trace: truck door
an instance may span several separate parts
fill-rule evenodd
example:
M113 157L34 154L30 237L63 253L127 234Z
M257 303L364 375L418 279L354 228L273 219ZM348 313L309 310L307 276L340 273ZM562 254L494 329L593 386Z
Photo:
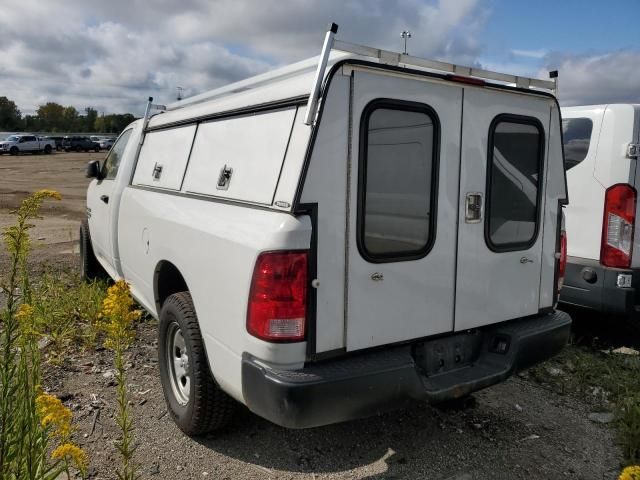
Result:
M458 263L455 313L455 330L462 330L538 313L541 269L546 163L551 102L547 99L528 95L511 94L486 88L467 87L464 92L459 213Z
M345 310L347 351L433 335L453 330L456 235L462 94L462 88L454 84L437 83L427 78L378 74L355 69L352 86L352 126L348 197L346 301Z
M21 141L24 140L24 142L20 146L20 150L23 151L33 151L38 149L38 145L37 138L34 136L24 136L26 137L22 137Z
M107 264L106 268L111 274L117 271L114 254L116 238L115 226L119 199L115 196L122 194L116 187L116 183L121 183L118 173L123 155L131 137L133 129L129 128L121 134L108 154L102 165L102 179L93 181L90 185L87 194L87 203L92 244L97 257Z

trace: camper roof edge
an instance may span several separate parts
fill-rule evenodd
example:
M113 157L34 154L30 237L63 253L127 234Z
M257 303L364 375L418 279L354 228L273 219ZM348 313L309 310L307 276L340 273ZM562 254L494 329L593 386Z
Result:
M555 81L519 76L418 57L410 55L347 42L335 39L338 26L332 23L326 33L323 49L319 57L314 57L271 71L214 89L167 105L166 111L178 110L185 107L223 97L252 88L264 86L303 72L307 70L316 69L316 74L310 94L305 123L309 124L315 112L315 108L319 89L328 61L330 53L334 51L376 59L379 63L384 64L411 66L459 75L466 76L507 83L523 88L536 88L554 92L556 86Z
M377 59L380 63L400 65L408 65L462 75L515 84L520 87L532 87L550 90L554 90L555 82L551 81L508 74L472 67L453 64L436 60L432 60L386 50L360 45L339 40L335 40L333 49L336 50Z

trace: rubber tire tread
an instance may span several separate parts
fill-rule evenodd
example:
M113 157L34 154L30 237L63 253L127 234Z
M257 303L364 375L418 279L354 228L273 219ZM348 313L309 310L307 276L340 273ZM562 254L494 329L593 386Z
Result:
M236 405L234 400L225 393L216 382L210 371L207 355L204 346L192 298L189 292L180 292L170 295L164 302L160 316L159 342L158 346L159 350L162 385L169 412L180 429L189 436L199 436L222 428L229 424L233 417ZM174 397L168 376L168 366L164 364L164 359L167 339L166 334L170 321L167 317L170 310L179 326L189 353L189 362L191 381L191 390L188 404L177 412L172 407L172 403L168 396Z
M82 259L80 275L83 280L90 282L99 279L104 279L108 277L106 272L95 256L92 246L89 226L87 218L81 222L79 238L80 236L80 255L85 258ZM84 265L84 270L83 272L82 265Z

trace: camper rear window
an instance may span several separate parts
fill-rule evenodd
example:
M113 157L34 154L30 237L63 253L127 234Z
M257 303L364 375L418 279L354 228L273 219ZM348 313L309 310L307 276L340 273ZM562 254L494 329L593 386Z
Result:
M364 111L361 132L360 182L358 219L359 224L358 247L364 258L373 262L384 262L419 258L427 254L432 242L433 233L436 151L438 133L435 112L422 104L376 101Z
M495 251L511 251L529 248L535 241L537 235L540 197L540 184L542 176L544 131L536 119L511 115L503 115L495 118L489 133L488 196L486 232L487 242L490 248Z
M592 120L588 118L569 118L562 121L565 166L566 170L573 168L584 160L588 153L593 126Z

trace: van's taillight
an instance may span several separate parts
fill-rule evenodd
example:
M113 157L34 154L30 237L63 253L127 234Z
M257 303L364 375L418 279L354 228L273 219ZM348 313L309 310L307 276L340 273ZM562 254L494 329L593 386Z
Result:
M308 260L308 252L302 251L278 251L261 253L256 262L252 279L249 297L247 317L247 329L250 334L263 340L269 341L292 342L304 340L306 327L307 308Z
M556 289L558 293L562 290L565 275L567 260L567 236L565 231L563 229L560 236L560 248L558 266L558 279Z
M611 267L624 268L630 267L634 232L636 203L636 190L628 184L617 184L606 189L601 247L600 261L602 265Z

